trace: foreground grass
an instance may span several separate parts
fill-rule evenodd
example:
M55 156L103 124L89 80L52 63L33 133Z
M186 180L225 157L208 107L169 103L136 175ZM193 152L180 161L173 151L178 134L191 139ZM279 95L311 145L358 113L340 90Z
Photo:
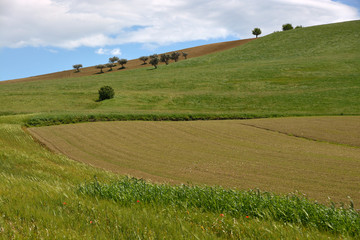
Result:
M350 209L327 207L323 205L310 202L303 197L294 195L284 196L278 196L268 193L262 193L259 191L252 191L244 192L224 189L220 187L189 187L185 185L174 187L163 185L155 185L149 184L142 180L124 178L122 181L113 182L109 184L103 184L96 181L84 184L79 188L79 192L106 199L111 199L124 206L137 202L158 206L177 207L180 209L193 211L194 209L224 215L229 215L236 218L250 218L265 219L275 221L280 221L286 223L293 223L305 226L310 226L320 230L351 235L355 237L360 236L360 216L355 210L352 205Z
M160 197L158 205L153 197L152 203L146 201L147 196L151 198L146 190L140 188L134 191L134 196L129 195L127 204L119 204L118 200L103 198L99 195L79 192L79 186L85 186L85 180L91 180L95 174L101 183L118 182L122 180L111 174L70 160L62 156L54 154L45 150L22 131L21 126L16 124L0 124L0 239L56 239L60 238L71 239L206 239L257 239L292 239L296 238L303 239L351 238L356 235L348 231L336 234L326 230L320 230L316 227L309 226L305 227L302 224L259 218L249 212L249 218L243 215L232 215L222 211L204 211L202 203L208 201L206 196L194 196L189 199L197 200L200 205L187 209L174 205L162 204ZM158 189L170 190L173 188L151 185ZM335 210L352 215L351 211ZM137 182L146 186L144 182Z

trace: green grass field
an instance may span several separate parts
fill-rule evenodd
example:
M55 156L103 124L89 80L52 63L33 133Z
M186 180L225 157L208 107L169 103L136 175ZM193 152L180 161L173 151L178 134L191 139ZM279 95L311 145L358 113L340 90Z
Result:
M331 115L360 115L360 46L359 37L360 21L349 22L305 28L271 34L236 48L206 56L194 58L154 70L147 68L77 78L0 84L0 239L211 239L358 239L360 235L360 215L350 203L329 205L315 203L298 196L276 195L256 191L224 189L220 187L180 186L155 185L113 174L109 172L76 162L62 155L51 152L35 141L22 129L26 125L48 125L81 121L155 119L179 120L284 116ZM96 103L98 89L104 85L110 85L116 90L116 98Z

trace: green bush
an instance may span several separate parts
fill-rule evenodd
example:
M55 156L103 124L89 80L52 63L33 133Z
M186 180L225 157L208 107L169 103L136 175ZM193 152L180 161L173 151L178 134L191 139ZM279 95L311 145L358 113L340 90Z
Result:
M115 94L114 89L110 86L104 86L100 88L98 92L99 92L99 101L106 100L104 99L109 99L113 98Z
M282 27L283 31L292 30L293 28L292 24L288 23L286 25L285 23Z

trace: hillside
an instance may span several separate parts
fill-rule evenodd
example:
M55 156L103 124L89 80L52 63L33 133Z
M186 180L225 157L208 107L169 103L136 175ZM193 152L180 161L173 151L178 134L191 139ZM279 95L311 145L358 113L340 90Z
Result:
M224 51L171 64L167 66L161 66L156 71L150 67L88 76L47 81L36 81L20 83L0 84L1 114L38 113L64 113L85 114L106 113L132 114L157 113L161 114L176 113L241 114L274 115L325 115L360 114L359 68L360 52L360 44L358 40L360 21L349 22L298 29L291 31L274 33L241 46ZM104 85L110 85L115 89L116 95L114 99L102 102L96 102L98 89Z
M66 78L79 77L90 76L98 73L100 71L97 69L93 67L95 66L81 68L80 72L73 71L75 69L64 71L58 72L36 76L31 77L12 80L4 81L0 81L0 84L14 83L19 82L23 82L43 80L61 79ZM226 50L242 45L249 42L255 39L246 39L244 40L240 40L225 42L216 43L178 50L175 51L188 53L188 59ZM120 69L122 71L140 68L144 67L148 67L150 65L142 65L142 62L137 59L133 59L128 61L125 69ZM119 66L113 68L118 71ZM108 73L105 69L105 73ZM163 62L159 65L164 64ZM184 58L181 57L180 60Z

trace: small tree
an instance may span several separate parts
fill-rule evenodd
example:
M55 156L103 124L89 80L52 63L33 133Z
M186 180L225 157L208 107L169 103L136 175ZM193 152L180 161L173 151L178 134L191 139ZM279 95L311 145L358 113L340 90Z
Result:
M184 52L182 52L182 56L186 59L187 59L188 53Z
M100 73L103 73L103 68L107 67L103 64L98 64L100 65L96 65L95 68L100 69Z
M109 99L113 98L115 94L114 89L110 86L105 86L101 87L98 91L99 95L99 101L106 100L104 99Z
M76 64L72 66L74 67L72 68L76 69L76 72L80 72L80 70L78 70L84 66L81 64Z
M166 54L162 54L160 57L160 61L165 63L167 66L169 64L170 56L171 55Z
M126 59L121 59L117 61L119 62L118 63L122 66L121 69L124 69L126 67L124 65L129 61Z
M252 34L256 36L257 39L258 35L262 35L260 34L262 33L260 28L254 28L254 31L253 29Z
M111 69L117 65L113 63L107 63L106 66L107 68L111 68L108 70L111 71L114 69Z
M295 29L302 28L304 27L301 25L299 25L295 27Z
M119 59L119 58L115 56L110 58L109 59L109 63L115 63L120 60Z
M146 61L150 58L146 56L143 56L138 59L142 61L143 61L143 65L147 64Z
M159 62L159 58L156 56L157 57L152 57L149 63L154 66L155 69L157 69L157 66Z
M171 59L175 61L176 63L178 61L180 54L179 52L175 52L171 53Z
M283 25L282 24L282 29L283 31L292 30L293 28L292 24L288 23Z

